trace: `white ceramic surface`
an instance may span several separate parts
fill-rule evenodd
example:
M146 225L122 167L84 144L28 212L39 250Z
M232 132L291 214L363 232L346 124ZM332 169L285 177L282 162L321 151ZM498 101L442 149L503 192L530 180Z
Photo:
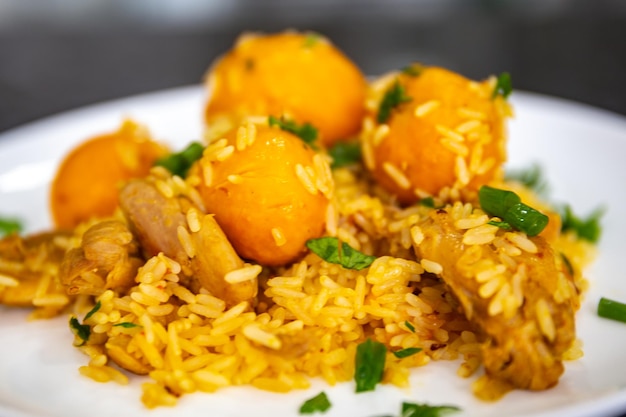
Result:
M287 394L274 394L247 388L228 388L213 394L194 394L183 397L176 408L144 409L139 399L142 377L132 377L130 386L97 383L79 375L77 368L86 363L86 357L71 346L72 337L65 317L46 321L26 322L26 310L0 308L0 415L5 417L142 416L158 417L165 416L296 416L300 403L324 389L333 405L325 416L360 417L399 416L401 401L453 404L463 408L456 416L494 417L498 416L555 417L612 416L626 411L626 324L598 318L595 311L600 296L626 301L626 274L621 266L626 230L626 217L622 214L626 205L626 118L563 100L519 92L511 96L517 115L510 125L509 164L512 168L526 167L535 162L543 165L554 201L570 203L579 214L587 214L600 205L608 207L603 220L604 229L597 260L587 273L592 285L577 316L578 332L584 343L585 358L566 365L566 372L556 388L541 393L513 392L495 404L483 403L473 398L469 387L472 380L456 377L457 363L438 362L416 370L412 373L410 390L381 385L375 392L355 394L353 382L330 387L315 379L311 389ZM47 207L47 190L56 166L68 148L90 136L115 129L124 117L131 117L149 126L155 137L177 148L200 138L203 94L199 87L193 86L123 99L70 112L0 134L0 216L16 216L25 220L28 232L46 229L50 223Z

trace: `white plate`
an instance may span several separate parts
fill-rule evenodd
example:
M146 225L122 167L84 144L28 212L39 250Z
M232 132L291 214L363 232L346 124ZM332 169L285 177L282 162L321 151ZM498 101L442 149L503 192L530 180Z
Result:
M517 92L512 97L517 116L510 126L509 158L511 167L524 167L536 161L545 167L554 200L571 203L577 212L586 214L600 205L607 205L599 257L588 273L592 285L577 317L579 335L584 342L585 358L567 365L566 372L556 388L541 393L513 392L495 404L481 403L470 394L470 381L456 376L457 363L438 362L413 371L410 390L381 385L375 392L356 395L351 381L331 388L316 380L310 390L279 395L247 388L229 388L210 394L199 393L183 397L177 407L146 411L139 400L142 378L133 377L130 386L97 383L79 375L77 368L86 363L86 358L70 345L72 339L65 317L46 321L26 322L27 311L0 308L0 415L8 417L27 416L48 417L97 416L173 416L210 415L216 417L239 416L296 416L301 402L325 389L333 406L324 416L358 417L399 416L401 401L457 405L464 411L454 416L526 416L543 417L610 416L626 411L626 372L622 349L626 344L626 324L597 318L595 310L600 295L626 301L626 277L620 262L623 256L623 238L626 234L626 217L621 214L626 207L626 118L562 100ZM92 135L116 129L123 117L128 116L148 125L155 136L177 148L200 138L203 94L199 87L193 86L124 99L55 116L0 135L0 216L15 215L25 220L29 232L49 227L47 189L56 165L68 148Z

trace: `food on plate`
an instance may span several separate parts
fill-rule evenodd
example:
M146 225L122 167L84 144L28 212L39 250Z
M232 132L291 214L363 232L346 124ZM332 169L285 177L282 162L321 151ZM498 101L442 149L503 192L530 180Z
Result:
M390 73L372 82L368 91L367 113L362 134L364 161L380 184L406 205L423 198L437 195L442 191L467 194L475 192L479 186L499 179L502 175L502 165L506 158L505 120L512 113L503 95L495 93L497 85L495 76L478 83L446 69L415 64L400 71Z
M91 218L111 215L117 205L118 184L130 178L143 176L148 173L155 160L167 153L167 149L152 140L146 128L128 119L114 132L101 135L86 141L67 155L59 167L52 184L50 198L51 213L56 227L70 229Z
M360 128L364 107L366 79L357 66L324 36L314 33L301 33L293 31L271 34L248 33L241 36L233 47L212 66L206 77L206 83L210 96L205 108L205 118L210 128L220 133L224 125L227 129L240 121L242 117L254 115L266 115L285 116L301 124L310 123L320 131L320 142L329 145L337 141L347 139L357 134Z
M512 111L507 101L511 81L505 74L479 83L442 68L414 65L371 81L365 98L365 81L354 65L322 37L290 32L244 38L210 71L211 94L206 103L207 136L178 152L166 155L130 120L104 146L102 166L114 165L110 177L91 179L90 156L72 164L64 162L53 188L63 187L71 204L61 220L53 191L56 229L33 237L12 234L0 241L0 302L9 305L33 305L35 317L49 317L69 311L74 345L90 358L79 372L97 381L128 383L129 372L150 377L142 386L142 401L148 408L175 404L186 392L214 392L225 386L248 385L278 393L310 387L310 377L321 377L330 384L353 380L356 392L372 391L382 383L408 387L410 370L437 360L459 360L458 375L468 378L482 367L485 373L472 384L477 397L493 401L512 389L542 390L556 385L563 371L563 361L582 356L575 334L575 314L587 284L582 270L592 259L594 244L581 236L597 236L596 222L573 221L572 213L562 216L526 184L503 176L506 144L505 124ZM117 153L117 136L130 143L130 155ZM92 140L70 152L92 155ZM102 213L93 208L101 194L109 205ZM331 404L321 395L311 407L324 409ZM69 168L75 182L58 181ZM130 161L137 171L122 169Z
M328 158L321 153L316 152L297 136L276 126L269 126L269 121L265 117L260 124L248 122L226 133L223 138L209 145L198 165L200 182L198 187L207 212L212 213L240 255L263 265L274 266L283 265L300 257L306 251L305 242L310 239L320 237L324 231L329 200L332 196L333 184Z

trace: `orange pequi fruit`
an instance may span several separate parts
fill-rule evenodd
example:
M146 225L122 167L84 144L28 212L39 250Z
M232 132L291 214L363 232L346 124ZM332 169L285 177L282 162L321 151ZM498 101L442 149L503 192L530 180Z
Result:
M364 102L366 87L366 79L357 66L325 37L312 33L287 32L266 35L256 34L246 34L239 39L232 49L214 63L206 78L209 96L205 109L205 119L210 129L217 129L221 133L221 126L231 127L241 121L243 117L253 115L284 117L300 124L309 123L319 130L319 142L328 146L337 141L358 135L364 112Z
M482 185L500 177L502 165L506 158L506 143L505 120L510 114L510 108L500 95L494 97L495 78L478 83L446 69L414 65L407 71L390 74L372 83L369 93L369 114L365 121L361 139L365 162L377 181L401 202L407 204L428 196L437 196L444 190L461 193L474 192Z
M118 185L125 180L146 175L156 160L168 152L167 148L152 140L146 128L130 120L125 120L117 131L88 139L77 146L66 155L56 173L50 192L50 205L53 221L58 228L72 228L82 222L95 217L102 217L112 215L118 203Z
M327 158L322 154L316 153L298 137L275 127L248 122L226 133L224 137L208 145L203 156L191 171L201 178L199 190L208 212L213 214L235 249L241 257L269 266L282 265L294 260L306 251L305 244L308 239L320 237L325 229L326 212L333 189L333 183Z

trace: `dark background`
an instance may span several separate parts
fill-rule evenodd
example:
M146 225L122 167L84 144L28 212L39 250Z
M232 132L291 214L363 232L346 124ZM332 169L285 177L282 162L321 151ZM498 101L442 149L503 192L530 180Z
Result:
M199 83L211 61L230 47L237 35L246 30L277 31L289 28L316 31L326 35L357 63L366 74L375 75L414 61L445 66L477 80L506 70L511 73L514 87L574 100L626 115L626 0L620 0L386 0L230 1L208 0L0 0L0 132L58 112L114 98L166 88Z
M511 72L514 87L575 100L626 115L626 0L481 0L389 0L371 1L343 0L275 1L233 0L0 0L0 132L61 111L101 101L164 88L199 83L212 60L231 46L236 36L244 30L278 31L287 28L317 31L328 36L368 74L378 74L414 61L445 66L476 80L503 71Z

